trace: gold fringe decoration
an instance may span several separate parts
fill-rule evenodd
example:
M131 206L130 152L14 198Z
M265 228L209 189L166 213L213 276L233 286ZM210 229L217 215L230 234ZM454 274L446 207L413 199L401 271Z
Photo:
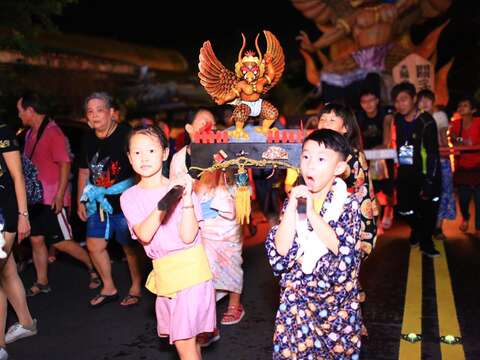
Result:
M248 186L238 186L235 192L235 199L236 219L237 223L242 225L246 222L248 225L250 222L251 205L250 196L250 191Z

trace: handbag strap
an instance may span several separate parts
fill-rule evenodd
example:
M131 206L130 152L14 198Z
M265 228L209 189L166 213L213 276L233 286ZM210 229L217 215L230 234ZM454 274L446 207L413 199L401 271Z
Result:
M43 133L47 126L50 121L47 117L45 117L40 125L39 129L38 130L36 140L31 152L29 156L27 156L30 160L32 159L36 148L39 141ZM30 134L28 135L31 135L31 131Z

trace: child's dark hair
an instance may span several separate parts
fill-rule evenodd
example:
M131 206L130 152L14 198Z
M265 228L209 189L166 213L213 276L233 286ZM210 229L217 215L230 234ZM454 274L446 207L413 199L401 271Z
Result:
M407 81L405 81L394 86L391 91L391 101L395 101L399 94L403 92L407 93L409 95L413 98L414 98L416 94L416 90L414 85L411 83Z
M429 89L423 89L417 93L417 101L419 101L423 98L426 98L432 101L433 102L435 102L435 94Z
M167 149L169 145L168 140L163 130L159 126L155 125L140 125L132 129L128 135L127 140L127 152L129 152L131 138L135 135L140 134L151 136L157 138L161 145L163 149Z
M346 138L337 132L333 130L329 129L320 129L316 130L306 137L303 143L303 145L308 141L314 141L321 145L323 144L325 148L330 149L340 154L343 160L346 160L351 153L351 148Z
M345 105L337 103L327 103L324 108L320 111L319 116L319 120L325 114L333 113L337 116L343 119L344 125L347 131L344 135L348 142L350 146L357 149L361 149L361 141L360 130L355 116L351 109Z

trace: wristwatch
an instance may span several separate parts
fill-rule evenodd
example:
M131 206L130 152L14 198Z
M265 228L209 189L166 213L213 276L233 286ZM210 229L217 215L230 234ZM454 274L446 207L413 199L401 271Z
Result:
M27 211L21 212L19 210L18 215L19 215L27 217L29 216L29 213Z

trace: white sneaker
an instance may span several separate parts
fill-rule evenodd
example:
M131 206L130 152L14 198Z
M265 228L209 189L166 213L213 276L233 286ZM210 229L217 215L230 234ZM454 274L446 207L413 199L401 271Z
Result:
M35 335L37 334L37 320L33 318L33 324L30 329L28 329L24 327L19 323L18 322L14 324L10 327L5 335L5 340L6 344L8 344L20 339Z
M9 357L8 353L5 348L1 347L0 348L0 360L7 360Z

